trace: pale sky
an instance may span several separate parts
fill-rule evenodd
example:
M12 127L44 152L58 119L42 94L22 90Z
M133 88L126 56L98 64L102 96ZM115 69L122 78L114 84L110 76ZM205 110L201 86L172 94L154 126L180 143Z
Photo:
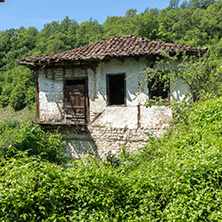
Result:
M89 20L90 18L98 20L100 24L104 23L108 15L109 16L123 16L128 9L135 8L138 10L138 13L143 12L147 8L155 8L161 9L166 8L169 4L169 0L107 0L109 1L101 0L35 0L5 0L5 3L0 3L0 31L4 31L11 28L18 28L22 26L26 28L33 26L40 30L44 27L44 24L49 23L53 21L61 21L67 16L71 19L75 20L79 23Z

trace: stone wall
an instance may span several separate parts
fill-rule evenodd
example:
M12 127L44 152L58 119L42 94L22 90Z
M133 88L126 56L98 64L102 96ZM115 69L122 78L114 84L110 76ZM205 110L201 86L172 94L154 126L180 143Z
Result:
M146 144L149 135L160 137L165 131L169 126L169 122L172 117L172 113L170 107L159 106L155 106L151 108L146 108L141 105L141 110L143 110L142 115L144 115L142 119L147 120L139 128L137 124L133 125L123 125L119 118L120 125L111 124L113 123L112 119L105 124L101 123L103 116L99 118L94 122L84 127L73 126L65 127L62 132L67 142L68 151L67 149L67 155L71 155L78 158L86 154L94 154L104 159L109 153L115 154L120 152L123 148L129 151L136 151L140 147ZM130 123L131 118L137 117L136 109L134 115L128 116L129 121ZM155 112L155 115L150 116L150 112L154 114Z

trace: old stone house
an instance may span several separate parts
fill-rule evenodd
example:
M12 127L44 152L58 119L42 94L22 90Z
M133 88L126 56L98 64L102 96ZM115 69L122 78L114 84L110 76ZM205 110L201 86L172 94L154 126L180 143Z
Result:
M168 126L172 115L171 110L169 106L154 106L150 108L144 107L145 101L154 96L161 96L164 98L182 100L187 87L184 85L175 86L171 84L167 91L163 91L161 84L153 91L149 82L141 92L139 85L141 81L140 77L134 74L144 71L148 67L158 68L154 63L157 56L159 56L162 50L173 56L178 50L181 53L193 54L197 53L197 48L178 44L172 44L153 41L138 37L132 36L122 36L102 40L76 49L36 56L28 57L18 61L18 65L23 65L33 70L36 77L36 94L37 116L38 123L49 128L59 126L61 131L64 135L71 155L79 157L88 152L97 154L103 158L109 152L118 152L123 146L127 149L134 149L148 140L148 134L160 136ZM207 51L203 47L202 52Z

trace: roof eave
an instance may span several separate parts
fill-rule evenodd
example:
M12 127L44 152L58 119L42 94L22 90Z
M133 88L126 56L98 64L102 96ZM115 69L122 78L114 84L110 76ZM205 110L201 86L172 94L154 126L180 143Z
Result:
M32 69L36 69L37 66L35 64L31 62L29 62L17 61L17 64L20 65L26 66L28 68Z

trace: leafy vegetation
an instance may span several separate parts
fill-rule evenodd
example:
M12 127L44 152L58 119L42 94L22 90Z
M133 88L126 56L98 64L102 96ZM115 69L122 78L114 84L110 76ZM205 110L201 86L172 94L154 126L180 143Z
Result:
M45 159L51 162L60 163L64 163L68 160L63 154L65 151L65 144L62 140L62 136L56 133L44 132L39 125L35 126L31 124L25 124L21 125L16 121L6 121L1 123L0 124L0 156L3 158L10 158L15 156L20 153L20 151L26 152L27 156L40 156Z
M32 155L27 156L27 152L18 152L9 159L1 158L0 179L0 216L3 221L220 221L222 216L221 206L222 182L222 98L214 98L204 102L200 101L183 110L180 114L181 120L167 133L161 139L151 138L147 145L136 154L122 153L117 165L91 158L74 161L69 167L54 164L44 160L40 156ZM36 136L41 145L42 141L38 135L42 136L40 129L27 126L19 132L21 134L12 146L24 144Z
M160 83L164 85L164 90L166 90L169 84L176 85L181 84L187 86L192 99L194 102L208 95L213 96L211 95L222 96L222 71L221 62L216 60L214 56L211 51L209 51L203 55L197 55L189 56L185 55L179 56L181 55L170 56L166 53L162 53L161 58L157 58L155 62L155 69L149 67L144 71L137 74L138 75L143 75L143 80L140 84L142 88L148 82L153 82L152 88L155 89L156 85ZM158 97L153 100L149 99L146 105L152 105L154 101L160 103L165 101ZM168 100L166 102L170 103Z
M67 17L61 22L52 22L45 25L43 29L39 31L34 27L4 30L0 32L0 107L4 107L10 104L15 110L19 110L26 106L30 106L34 100L34 74L29 70L23 67L19 67L15 64L17 60L25 57L40 54L44 54L61 50L68 50L74 48L109 37L124 35L134 35L139 36L153 40L158 40L166 42L179 43L195 46L207 46L212 48L214 53L217 58L221 58L222 52L222 2L213 0L197 0L183 1L180 6L178 0L171 0L168 7L162 10L145 8L144 12L138 14L136 9L131 9L127 10L124 16L108 16L106 20L103 24L99 24L97 20L90 19L79 24L74 20Z
M179 6L179 0L171 0L169 7L163 10L153 9L146 9L143 13L137 14L137 9L129 9L123 17L108 17L104 24L100 24L95 20L91 20L79 24L67 17L61 23L55 22L48 24L40 31L33 28L10 29L0 33L0 108L0 122L0 215L1 221L9 222L14 221L211 221L222 221L222 124L221 67L218 62L222 54L222 2L211 0L195 0L185 1ZM26 68L16 66L16 60L26 56L47 53L54 51L71 49L103 38L124 34L132 34L151 39L197 46L208 46L212 48L213 54L203 56L197 60L193 57L185 57L177 72L168 67L178 58L166 57L168 61L167 76L160 76L158 72L148 70L150 79L157 75L159 79L164 81L168 78L176 81L179 75L190 87L195 103L188 100L172 104L174 116L174 126L161 138L150 138L149 142L137 154L131 154L123 151L119 158L113 157L104 162L93 157L73 161L71 164L62 154L66 146L58 132L46 133L38 126L20 122L33 120L32 104L34 100L34 74ZM19 110L25 107L22 111L12 111L11 109ZM161 66L161 60L156 62Z

